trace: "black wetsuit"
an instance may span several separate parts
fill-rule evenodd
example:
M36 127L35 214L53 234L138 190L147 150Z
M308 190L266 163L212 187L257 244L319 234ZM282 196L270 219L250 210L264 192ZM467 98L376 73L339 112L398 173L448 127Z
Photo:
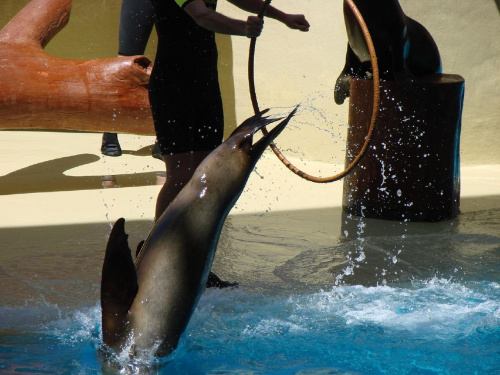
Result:
M217 71L217 50L214 33L198 26L194 21L181 7L191 0L151 0L154 6L155 22L158 35L158 47L149 87L149 97L158 141L163 154L169 154L196 151L209 151L215 149L223 140L223 111ZM205 0L206 5L215 10L217 0Z

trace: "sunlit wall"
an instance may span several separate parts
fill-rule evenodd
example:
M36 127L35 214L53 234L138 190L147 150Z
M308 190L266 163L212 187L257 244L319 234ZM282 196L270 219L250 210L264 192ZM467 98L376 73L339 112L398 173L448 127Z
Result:
M312 26L309 33L293 31L273 20L267 20L262 37L258 40L255 60L257 93L260 107L284 107L283 111L301 102L303 110L295 123L280 138L280 145L291 154L298 151L299 156L313 160L343 162L348 105L334 105L332 92L334 83L343 66L347 39L345 33L341 1L321 0L274 0L273 5L285 11L305 14ZM497 164L500 159L500 150L496 136L500 120L500 76L497 71L500 64L500 16L498 0L465 1L461 0L420 1L400 0L401 4L406 13L426 26L436 40L442 55L444 73L462 74L466 82L466 92L462 126L461 155L463 164ZM50 53L67 58L82 58L111 57L117 54L120 0L74 0L70 22L45 49ZM220 77L224 99L227 133L237 124L253 113L248 90L247 67L249 40L242 37L220 37L219 41L220 49ZM4 24L29 1L23 0L3 0L0 4L0 27ZM219 10L230 16L244 18L246 14L225 1L219 0ZM156 37L153 33L146 54L153 59L156 46Z

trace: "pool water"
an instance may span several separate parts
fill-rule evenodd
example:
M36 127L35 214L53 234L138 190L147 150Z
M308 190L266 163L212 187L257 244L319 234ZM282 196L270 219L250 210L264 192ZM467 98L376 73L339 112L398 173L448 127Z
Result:
M348 217L338 209L229 216L221 238L214 269L222 278L240 282L238 289L206 290L177 349L169 358L151 359L138 363L120 359L108 360L101 350L99 287L103 253L109 228L108 223L73 226L0 230L5 247L0 253L0 280L2 287L0 314L0 374L96 374L107 373L193 374L500 374L500 208L464 212L456 220L439 223L402 223ZM131 245L145 235L151 222L127 222Z

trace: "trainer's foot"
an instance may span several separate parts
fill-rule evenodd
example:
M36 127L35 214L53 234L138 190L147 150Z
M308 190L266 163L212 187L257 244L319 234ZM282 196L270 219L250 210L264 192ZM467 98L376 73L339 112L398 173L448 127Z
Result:
M101 149L101 153L104 155L116 157L122 155L122 151L119 143L117 134L115 133L103 133Z
M152 155L153 157L162 161L163 161L162 155L161 152L159 145L160 144L156 141L152 150Z

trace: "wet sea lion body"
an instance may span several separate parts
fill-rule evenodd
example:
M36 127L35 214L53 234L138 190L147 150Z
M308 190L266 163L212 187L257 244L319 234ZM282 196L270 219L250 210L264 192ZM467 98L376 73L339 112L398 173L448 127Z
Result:
M241 124L226 141L206 157L196 170L192 178L157 221L141 250L134 265L124 229L124 219L119 219L112 229L108 243L103 267L101 293L103 342L117 353L128 349L131 356L164 356L173 351L186 327L204 289L211 267L222 226L230 210L240 195L253 168L265 149L284 128L295 111L257 142L253 144L253 134L263 127L277 120L263 117L264 111Z

